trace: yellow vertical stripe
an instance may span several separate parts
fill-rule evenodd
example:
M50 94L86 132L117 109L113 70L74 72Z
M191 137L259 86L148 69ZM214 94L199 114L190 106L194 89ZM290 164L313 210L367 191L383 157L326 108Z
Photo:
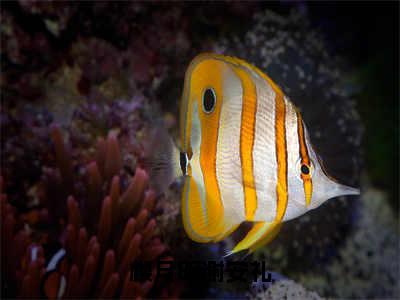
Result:
M240 135L240 151L245 202L245 212L246 220L252 221L257 207L257 197L253 169L253 151L254 141L257 100L257 96L256 87L252 80L251 76L244 70L238 67L234 67L235 72L241 80L243 92L241 128Z
M199 114L202 131L201 130L202 139L200 153L200 165L203 173L205 190L206 190L208 220L207 229L210 235L219 234L221 229L220 227L223 223L223 208L219 189L216 174L216 156L219 125L219 120L223 96L221 72L222 67L220 62L211 60L204 60L196 69L195 77L193 80L193 90L198 91L199 95L197 98L199 110ZM202 110L203 105L202 100L204 93L207 87L212 87L216 95L216 104L213 112L209 114L204 113ZM214 70L214 75L210 75L210 70Z
M191 76L191 81L189 105L189 110L192 114L194 101L197 101L198 115L201 125L200 165L204 181L196 183L204 186L206 193L206 199L207 221L203 230L200 230L202 235L208 237L214 237L223 233L224 218L224 209L222 204L221 197L216 174L216 156L219 126L220 113L223 99L222 76L223 63L216 60L210 60L204 59L193 68ZM212 88L216 96L216 102L215 107L212 113L204 113L202 108L203 106L203 94L207 88ZM189 115L187 123L193 124L192 115Z
M286 132L285 123L286 113L285 104L283 94L277 92L275 102L275 122L276 144L277 173L277 210L276 221L279 221L283 219L286 210L288 198L287 170L287 155Z

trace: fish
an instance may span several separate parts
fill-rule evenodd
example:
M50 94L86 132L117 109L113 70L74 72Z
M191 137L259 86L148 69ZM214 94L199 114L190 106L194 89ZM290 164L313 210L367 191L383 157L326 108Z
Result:
M66 256L66 252L64 248L60 248L51 258L46 267L45 273L41 281L41 295L46 299L62 299L65 294L66 290L67 283L66 276L68 268L68 264Z
M309 133L299 110L272 79L256 67L239 58L212 53L201 53L190 62L185 74L183 91L180 104L179 123L179 146L170 145L172 150L166 152L170 162L170 176L175 177L183 176L183 188L181 200L181 209L184 229L189 238L196 242L203 243L219 242L229 236L244 222L251 222L253 226L242 240L237 243L227 256L245 250L251 253L272 241L279 232L283 222L296 218L319 206L329 199L344 195L359 195L359 189L341 184L327 174L320 158L312 146Z

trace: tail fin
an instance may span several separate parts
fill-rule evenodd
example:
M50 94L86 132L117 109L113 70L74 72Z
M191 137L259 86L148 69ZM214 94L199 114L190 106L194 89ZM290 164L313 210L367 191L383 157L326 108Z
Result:
M150 173L152 180L153 187L160 192L165 192L168 188L178 177L182 176L182 172L180 166L180 152L167 130L161 126L157 126L150 134L145 146L146 156L145 164Z

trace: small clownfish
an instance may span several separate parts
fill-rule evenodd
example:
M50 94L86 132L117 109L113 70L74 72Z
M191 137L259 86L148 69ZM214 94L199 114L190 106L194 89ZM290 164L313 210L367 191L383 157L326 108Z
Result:
M45 273L41 283L41 292L44 298L51 299L62 299L65 294L67 285L66 276L68 268L68 263L67 262L65 249L61 248L53 255L48 264L46 268L46 273Z
M217 242L227 237L244 221L253 222L253 227L228 255L244 250L252 252L271 241L278 233L282 223L295 218L319 206L328 199L342 195L358 195L360 190L340 184L326 174L318 157L311 144L309 135L300 113L284 94L278 85L257 68L238 58L209 53L199 55L192 60L185 74L184 88L180 106L180 149L174 149L169 153L173 177L184 175L184 184L182 196L182 214L185 231L192 240L202 243Z

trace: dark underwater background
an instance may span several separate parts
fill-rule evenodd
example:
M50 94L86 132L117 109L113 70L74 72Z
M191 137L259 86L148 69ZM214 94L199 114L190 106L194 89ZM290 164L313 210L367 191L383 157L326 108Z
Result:
M400 299L399 182L399 2L316 2L294 1L264 2L69 2L11 1L1 3L1 179L1 298L43 298L45 287L58 289L58 282L45 281L47 264L59 249L65 249L65 259L56 276L67 280L63 298L251 298L262 299L377 298ZM183 230L180 212L181 182L174 183L166 193L161 193L150 171L148 146L152 131L161 124L176 137L179 99L186 67L194 56L206 50L240 57L257 66L272 78L301 110L313 143L331 175L346 184L361 187L361 195L332 199L317 209L285 224L278 236L272 243L248 257L231 257L228 261L264 261L274 280L273 284L249 280L210 282L201 277L194 280L162 277L155 281L156 267L151 268L151 280L140 282L130 280L131 263L161 259L172 261L221 261L224 254L247 228L243 225L235 235L218 244L198 244L189 240Z

